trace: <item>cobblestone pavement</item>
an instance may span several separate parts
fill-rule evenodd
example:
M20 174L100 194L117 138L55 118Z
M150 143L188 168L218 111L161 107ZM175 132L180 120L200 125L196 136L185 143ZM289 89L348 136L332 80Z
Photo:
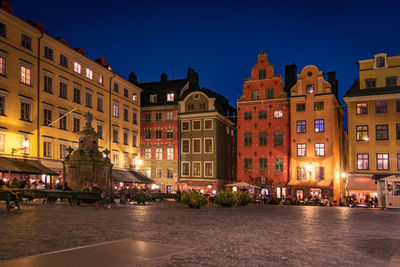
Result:
M300 266L308 265L319 266L368 266L397 265L400 253L400 211L394 211L363 209L293 206L252 205L244 207L223 208L212 205L208 208L196 209L186 208L182 203L156 203L144 206L132 205L119 205L109 209L90 206L71 207L63 204L53 205L27 204L23 206L21 211L6 212L3 203L0 203L0 260L16 258L31 255L126 238L188 248L189 252L149 261L141 262L140 266Z

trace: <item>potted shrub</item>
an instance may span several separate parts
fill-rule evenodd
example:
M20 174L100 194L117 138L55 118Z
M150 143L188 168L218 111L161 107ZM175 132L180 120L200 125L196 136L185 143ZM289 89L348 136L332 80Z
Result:
M224 207L231 207L235 204L237 203L237 198L235 193L231 191L227 191L221 190L215 198L215 203Z
M209 202L208 198L204 195L198 192L186 192L188 193L183 193L181 196L181 202L186 205L187 205L191 208L201 208L202 206L206 206L210 203Z
M252 199L248 193L244 192L237 192L236 196L238 204L238 205L243 206L245 206L252 202Z

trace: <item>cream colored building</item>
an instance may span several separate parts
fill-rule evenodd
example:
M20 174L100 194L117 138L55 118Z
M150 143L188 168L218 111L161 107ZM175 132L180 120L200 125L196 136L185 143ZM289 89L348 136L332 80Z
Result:
M94 61L85 56L83 49L72 49L65 40L54 38L45 33L42 25L38 23L29 23L17 17L3 7L0 11L0 157L22 158L39 160L44 165L57 172L62 171L62 161L66 154L67 146L78 147L78 132L83 129L86 122L84 116L87 111L93 114L92 127L100 134L99 146L110 151L110 157L116 169L130 169L134 166L139 153L140 141L140 88L113 72L111 66L106 65L103 57Z

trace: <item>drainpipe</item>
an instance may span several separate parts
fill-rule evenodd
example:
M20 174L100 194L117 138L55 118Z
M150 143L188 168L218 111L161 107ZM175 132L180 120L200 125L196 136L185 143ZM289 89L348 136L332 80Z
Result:
M37 81L37 158L40 159L40 117L41 119L40 112L40 74L41 50L41 39L43 38L44 34L44 32L41 32L41 35L39 39L38 40L38 62Z
M109 129L109 149L111 157L112 157L112 122L112 116L113 112L112 107L112 81L115 77L115 73L113 71L113 75L110 79L109 94Z

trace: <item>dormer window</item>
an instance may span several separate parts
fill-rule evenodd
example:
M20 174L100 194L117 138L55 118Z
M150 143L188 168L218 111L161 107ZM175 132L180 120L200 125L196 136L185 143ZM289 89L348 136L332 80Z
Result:
M132 100L135 101L137 101L137 95L135 92L132 96Z
M173 102L174 100L174 93L168 93L167 96L167 101L169 102Z
M262 79L266 79L266 69L262 69L260 70L259 71L259 79L261 80Z
M157 101L157 95L150 95L150 103L156 103Z
M367 89L372 88L376 88L376 79L366 79L365 82L365 86Z
M385 58L384 56L380 56L376 58L376 68L384 68L386 64L385 63Z

